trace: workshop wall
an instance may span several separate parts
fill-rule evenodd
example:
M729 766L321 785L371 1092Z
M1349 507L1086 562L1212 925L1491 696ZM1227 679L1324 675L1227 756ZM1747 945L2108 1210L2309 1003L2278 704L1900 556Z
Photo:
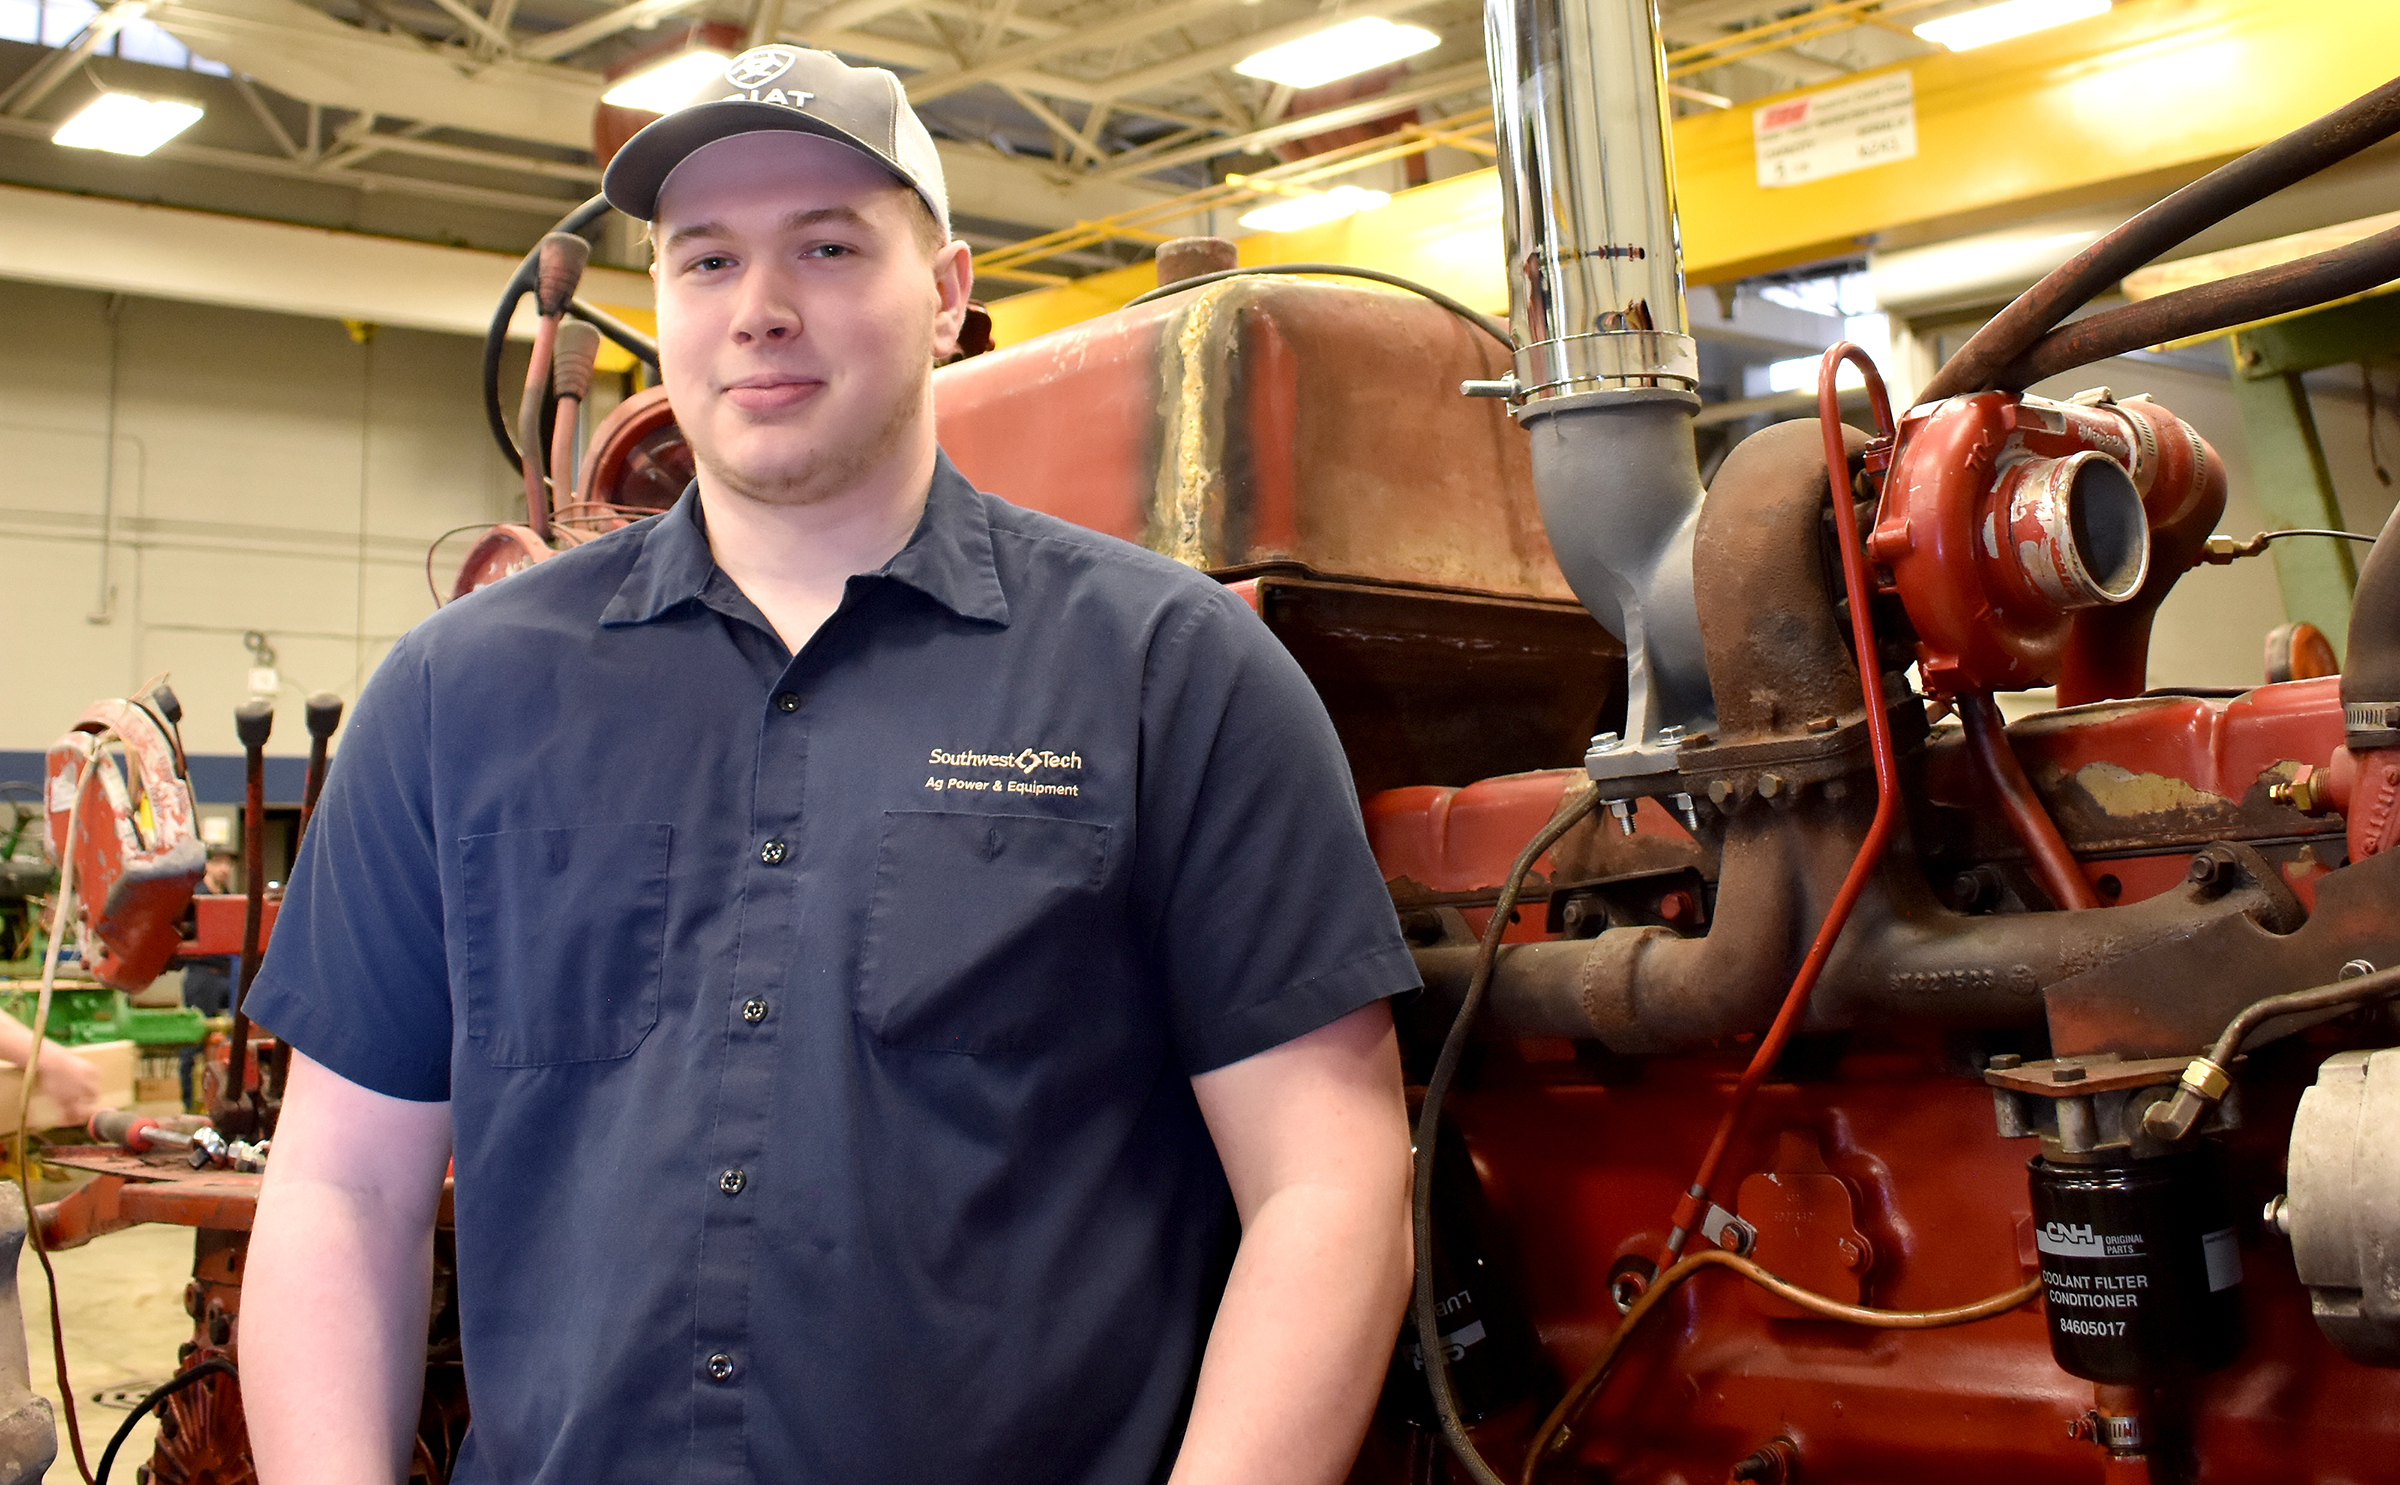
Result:
M427 544L448 528L502 518L522 503L513 477L497 456L476 401L477 344L467 337L384 328L358 339L340 322L0 282L0 625L9 659L0 674L0 751L43 749L94 699L125 693L165 670L186 707L186 747L197 753L238 753L230 714L248 692L247 630L264 634L282 679L272 754L305 753L300 697L322 688L352 699L395 638L434 609L424 573ZM113 486L113 522L103 551L102 506ZM112 405L115 461L107 460Z

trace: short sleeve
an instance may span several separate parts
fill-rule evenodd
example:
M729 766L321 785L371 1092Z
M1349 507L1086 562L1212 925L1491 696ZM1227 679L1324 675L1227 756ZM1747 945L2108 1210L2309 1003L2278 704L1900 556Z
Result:
M1136 889L1186 1072L1196 1075L1243 1059L1330 1023L1367 1003L1416 988L1419 981L1366 836L1347 763L1325 708L1295 661L1248 606L1218 587L1200 597L1198 609L1155 642L1144 682Z
M432 824L433 777L427 680L423 660L404 638L376 671L344 729L282 901L261 969L245 1003L252 1019L313 1060L359 1085L391 1097L425 1102L448 1100L451 1027L437 844Z

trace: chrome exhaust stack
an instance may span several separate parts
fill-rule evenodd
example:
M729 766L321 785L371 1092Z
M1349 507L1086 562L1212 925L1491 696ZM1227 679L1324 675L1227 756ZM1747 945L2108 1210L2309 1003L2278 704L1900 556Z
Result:
M1533 476L1544 522L1561 567L1579 598L1627 648L1627 733L1595 739L1586 767L1600 781L1671 771L1679 739L1715 725L1693 590L1692 551L1702 495L1691 429L1699 367L1686 316L1672 174L1664 58L1654 0L1487 0L1486 17L1515 350L1511 377L1496 387L1532 441Z

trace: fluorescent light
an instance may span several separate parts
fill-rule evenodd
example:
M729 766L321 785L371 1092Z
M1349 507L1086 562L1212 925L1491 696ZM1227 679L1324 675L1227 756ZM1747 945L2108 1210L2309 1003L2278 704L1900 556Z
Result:
M2111 0L2003 0L1999 3L1921 23L1912 28L1915 36L1955 51L1962 51L2105 13L2111 8Z
M1254 54L1236 64L1234 70L1243 75L1302 90L1380 67L1438 46L1441 37L1426 28L1396 23L1377 17L1361 17Z
M65 147L98 149L131 156L147 155L200 119L204 109L182 101L146 99L122 93L103 93L57 129L52 142Z
M1320 224L1386 205L1390 199L1387 192L1344 185L1322 194L1291 197L1250 211L1239 218L1240 225L1256 231L1285 232Z
M660 114L671 112L693 101L696 95L713 81L721 78L730 59L726 54L707 50L689 50L619 81L603 95L603 102L612 106Z

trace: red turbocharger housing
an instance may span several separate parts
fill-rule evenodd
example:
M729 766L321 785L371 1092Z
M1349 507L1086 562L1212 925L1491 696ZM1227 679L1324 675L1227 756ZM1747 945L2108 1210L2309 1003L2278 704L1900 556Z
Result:
M1882 586L1900 597L1916 632L1919 664L1927 689L1941 695L2057 685L2063 706L2138 694L2145 688L2149 627L2159 602L2198 556L2225 503L2225 476L2217 454L2182 420L2146 397L2116 402L2104 392L2069 403L2003 392L1983 392L1913 409L1902 421L1868 548Z

